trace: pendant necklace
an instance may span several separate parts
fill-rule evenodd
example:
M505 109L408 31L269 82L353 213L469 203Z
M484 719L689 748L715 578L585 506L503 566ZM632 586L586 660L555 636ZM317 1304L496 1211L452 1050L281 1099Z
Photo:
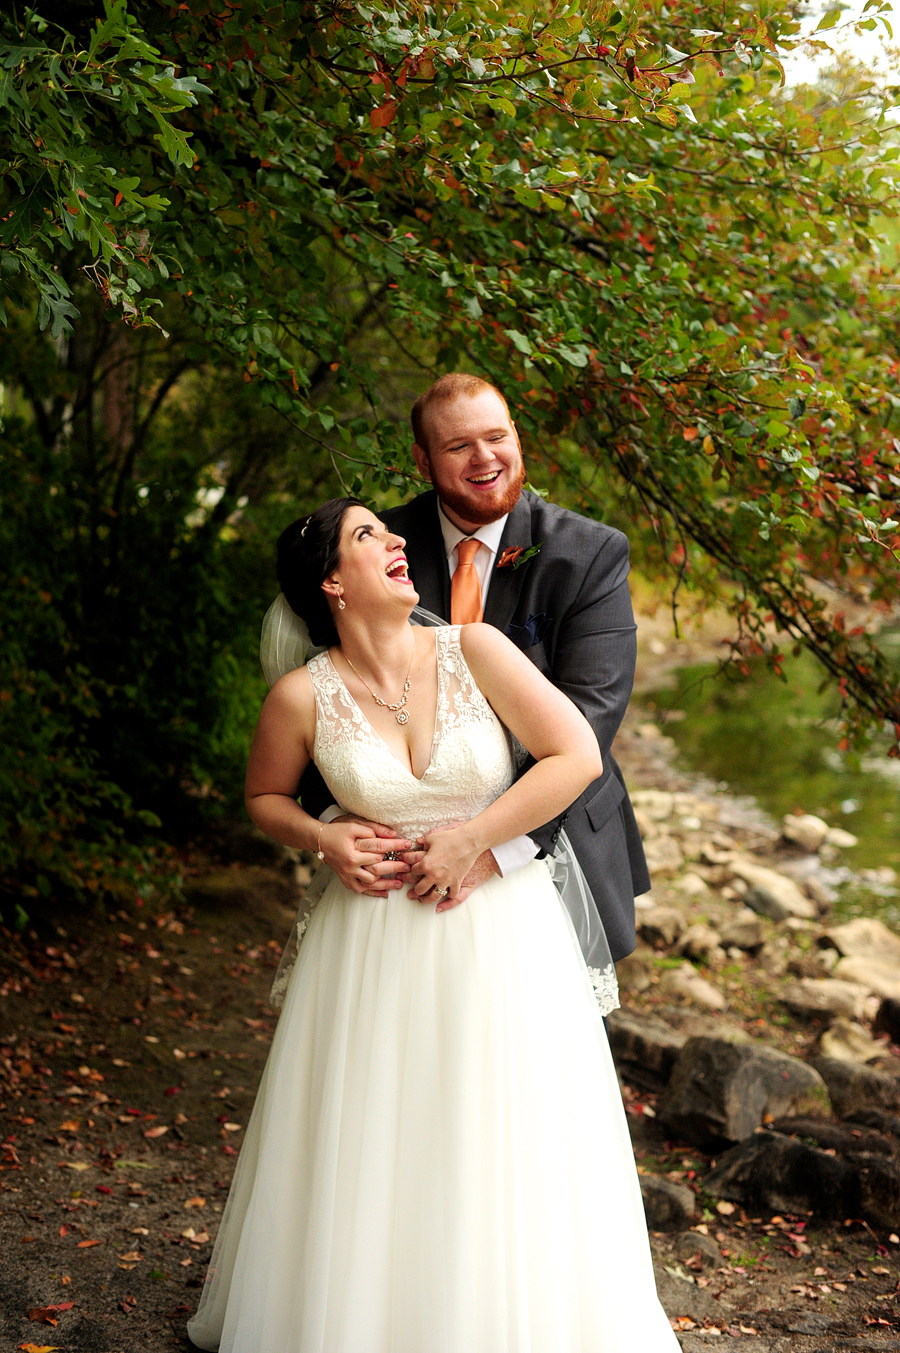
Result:
M412 663L415 652L415 638L401 698L398 702L390 703L384 700L376 694L355 667L347 654L342 649L342 655L378 705L387 709L394 713L398 724L404 725L410 720L406 707L411 684L410 675Z

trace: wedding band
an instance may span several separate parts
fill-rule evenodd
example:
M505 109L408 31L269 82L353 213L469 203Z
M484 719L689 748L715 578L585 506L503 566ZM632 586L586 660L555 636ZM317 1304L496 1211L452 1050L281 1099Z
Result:
M434 890L442 900L443 899L446 898L450 892L450 888L438 888L435 884Z

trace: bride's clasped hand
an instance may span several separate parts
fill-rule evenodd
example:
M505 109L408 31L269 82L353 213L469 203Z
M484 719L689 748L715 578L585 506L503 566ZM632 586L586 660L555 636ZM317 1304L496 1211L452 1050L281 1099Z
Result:
M548 859L535 858L501 875L492 850L561 814L602 771L598 741L582 714L498 630L482 623L426 628L407 623L418 596L408 575L402 541L357 500L342 498L289 527L279 540L279 580L287 601L322 652L275 683L263 707L247 772L247 807L255 823L279 841L320 855L324 886L303 934L198 1308L187 1329L196 1347L235 1353L677 1353L677 1342L658 1300L630 1140L601 1015L616 1004L613 962L589 973ZM296 801L301 775L313 761L339 808L330 822L314 818ZM516 779L513 738L534 758Z

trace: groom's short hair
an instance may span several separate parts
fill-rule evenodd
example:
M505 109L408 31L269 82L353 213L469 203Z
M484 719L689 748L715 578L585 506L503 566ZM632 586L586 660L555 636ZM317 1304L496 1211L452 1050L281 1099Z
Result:
M486 390L496 393L509 413L507 402L501 391L495 386L481 377L467 373L449 373L440 377L416 400L411 412L411 422L415 442L422 447L426 454L430 454L426 425L428 412L434 405L451 402L461 396L474 397Z

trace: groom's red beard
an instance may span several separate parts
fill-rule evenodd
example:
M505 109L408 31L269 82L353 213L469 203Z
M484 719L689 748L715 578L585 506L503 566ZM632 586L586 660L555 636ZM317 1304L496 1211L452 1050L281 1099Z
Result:
M447 488L439 485L433 480L441 502L447 506L463 521L481 526L489 524L512 511L519 500L526 478L526 471L522 460L519 473L508 485L505 491L498 495L485 496L473 490L471 497L457 487Z

